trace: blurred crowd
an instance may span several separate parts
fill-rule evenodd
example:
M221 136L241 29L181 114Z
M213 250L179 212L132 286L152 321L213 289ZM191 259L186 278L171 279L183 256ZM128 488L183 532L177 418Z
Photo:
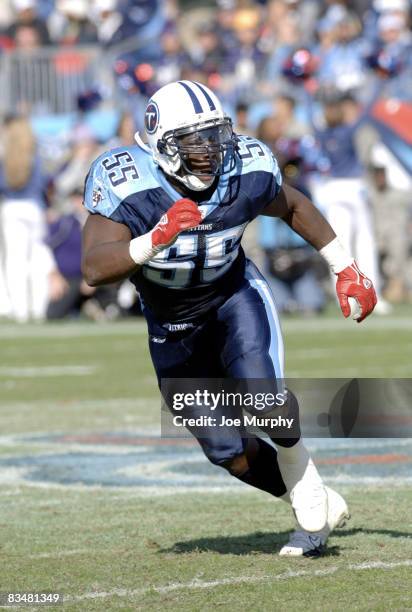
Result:
M302 190L312 198L377 287L380 298L379 313L390 312L392 303L412 302L412 199L411 195L412 90L411 4L409 0L224 0L192 4L174 0L3 0L0 6L0 57L25 50L98 47L102 62L112 76L116 90L109 92L91 75L87 88L76 96L76 117L65 137L49 128L47 138L38 128L34 112L17 113L3 118L0 172L0 314L21 321L84 315L99 321L139 313L139 303L129 282L96 290L86 286L81 275L81 229L86 217L82 200L83 183L91 162L107 147L134 144L134 131L141 130L146 101L157 88L178 78L204 82L219 94L239 133L256 136L271 147L283 171L284 180ZM243 244L271 281L281 311L314 314L322 311L333 294L330 276L315 252L283 223L266 217L248 227ZM99 111L111 110L115 119L104 133L95 127ZM52 127L54 117L44 118Z
M0 23L1 33L0 48L7 50L15 48L32 48L49 45L68 46L66 45L115 44L136 36L154 40L161 32L165 24L166 16L163 3L159 0L2 0L0 7Z

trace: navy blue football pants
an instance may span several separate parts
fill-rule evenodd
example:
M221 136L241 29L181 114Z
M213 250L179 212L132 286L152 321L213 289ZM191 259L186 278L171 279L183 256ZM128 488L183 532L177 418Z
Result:
M278 317L269 285L252 262L247 261L244 283L221 306L208 315L207 320L184 331L171 332L164 326L149 324L149 344L152 359L160 387L162 379L230 378L235 379L271 379L275 382L283 379L283 344ZM223 464L244 451L247 440L244 428L222 427L212 427L208 429L202 428L202 435L198 440L204 452L210 461L215 464ZM198 406L191 416L210 415L210 408ZM236 417L241 414L241 409L224 407L226 416ZM284 440L284 445L289 446L296 442L295 437L292 441ZM196 437L196 428L187 427Z

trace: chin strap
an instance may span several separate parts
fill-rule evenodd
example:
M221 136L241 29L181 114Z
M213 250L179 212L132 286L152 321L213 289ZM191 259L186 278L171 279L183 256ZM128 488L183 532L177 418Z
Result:
M173 177L177 179L190 189L194 191L202 191L207 189L211 186L214 181L214 177L210 180L206 182L201 180L198 176L188 174L182 177L174 174Z
M161 167L166 174L172 177L185 185L189 189L193 191L202 191L207 189L211 186L214 181L215 177L208 181L207 182L202 180L197 175L187 174L183 176L179 176L176 172L171 171L171 170L167 165L160 162L153 157L154 161Z
M141 137L139 132L138 131L134 134L134 138L137 144L148 153L152 154L152 151L150 147L145 143L143 141Z

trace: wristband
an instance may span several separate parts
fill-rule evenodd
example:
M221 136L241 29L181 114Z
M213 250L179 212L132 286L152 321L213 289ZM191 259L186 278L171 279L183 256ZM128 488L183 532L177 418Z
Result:
M142 265L145 263L162 250L162 246L154 247L152 244L152 231L137 237L131 240L129 244L129 254L132 260L138 265Z
M354 262L354 260L347 252L342 245L337 237L321 249L320 248L319 253L329 265L334 274L338 274L339 273Z

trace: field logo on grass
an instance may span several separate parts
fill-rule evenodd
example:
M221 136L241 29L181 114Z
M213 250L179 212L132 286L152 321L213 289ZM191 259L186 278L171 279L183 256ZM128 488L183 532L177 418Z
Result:
M17 446L26 444L32 448L34 442L38 449L43 444L48 449L46 453L27 454L0 459L0 484L22 484L60 486L119 487L124 488L139 489L142 493L199 489L215 490L229 486L241 486L236 482L229 482L224 471L215 468L205 460L197 445L190 440L175 441L152 437L117 433L98 433L21 437L17 435L14 439ZM56 443L56 453L50 453L50 443Z
M134 495L147 495L186 492L218 492L232 490L247 492L249 490L219 467L211 465L205 458L196 443L134 436L127 434L98 433L85 435L19 436L7 439L11 450L13 441L18 448L27 445L28 453L0 458L0 485L17 486L27 485L40 487L97 488L103 487L133 491ZM412 460L412 441L404 440L396 450L385 440L324 439L315 441L315 459L321 467L323 474L330 484L337 483L359 484L376 481L380 484L385 477L394 485L396 481L412 483L410 472ZM50 452L52 442L56 444L56 452ZM37 452L31 452L34 444ZM42 443L45 448L41 453Z

